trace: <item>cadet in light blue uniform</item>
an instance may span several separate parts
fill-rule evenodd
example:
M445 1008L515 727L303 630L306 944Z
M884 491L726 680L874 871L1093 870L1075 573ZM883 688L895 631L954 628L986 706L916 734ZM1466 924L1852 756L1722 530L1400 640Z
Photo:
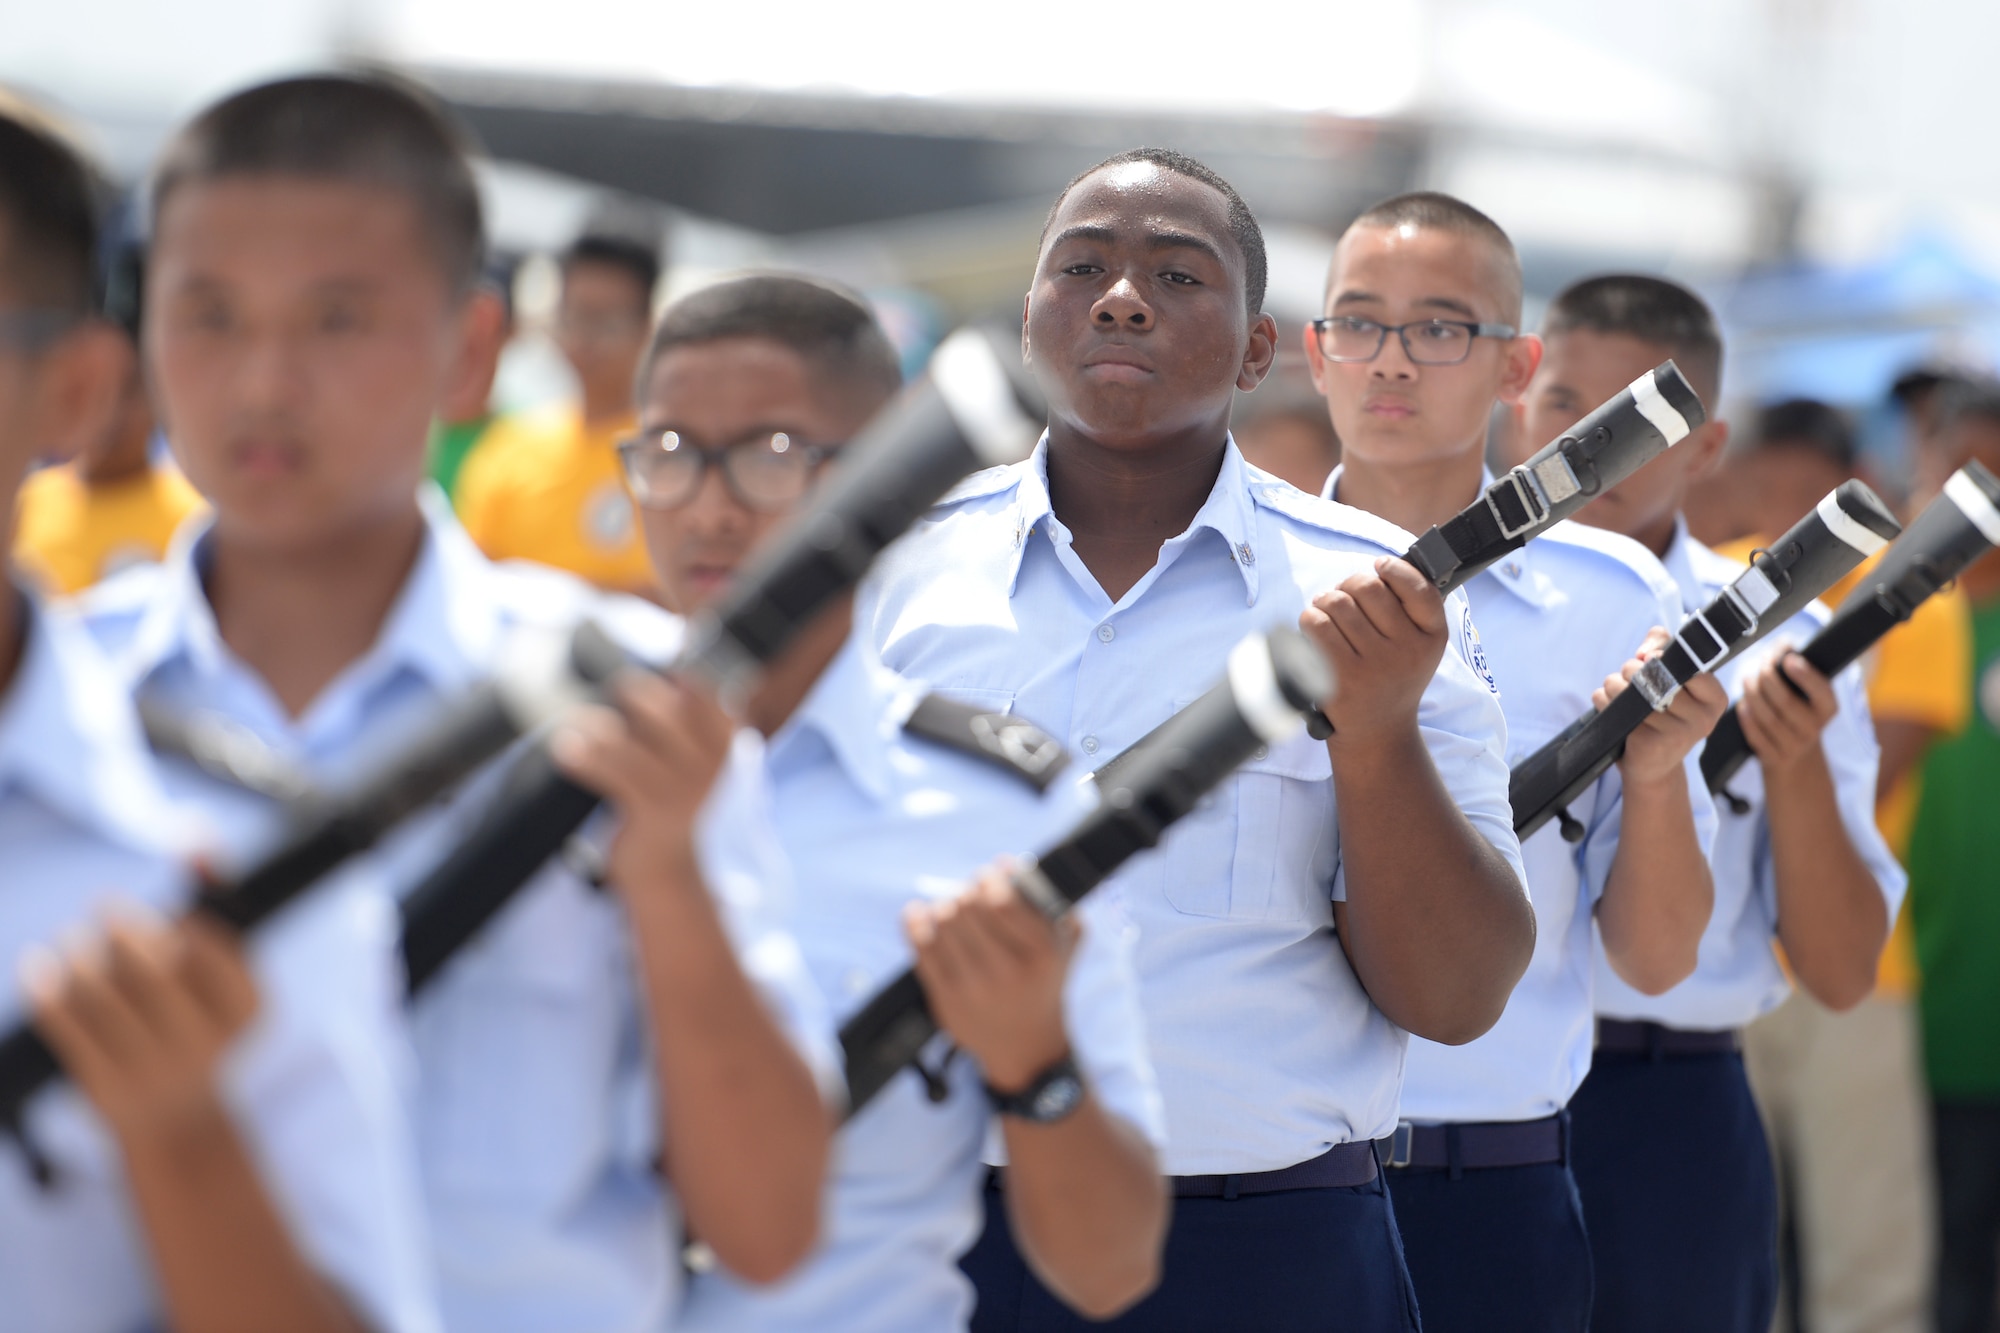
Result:
M1698 1328L1726 1333L1764 1333L1776 1301L1776 1187L1763 1128L1744 1072L1737 1031L1783 1001L1791 986L1772 946L1782 942L1801 984L1830 1007L1848 1007L1865 997L1906 880L1873 822L1878 752L1858 667L1828 682L1797 656L1787 662L1800 695L1777 672L1778 646L1800 647L1828 618L1816 602L1719 674L1741 709L1754 747L1781 736L1784 828L1775 830L1761 762L1748 763L1729 786L1749 807L1740 814L1718 798L1720 829L1711 855L1717 900L1693 976L1662 996L1637 993L1600 965L1596 1064L1575 1103L1578 1178L1592 1235L1598 1290L1597 1329L1618 1333ZM1557 296L1547 319L1546 383L1595 393L1630 366L1674 356L1707 402L1717 398L1722 349L1712 316L1696 295L1661 279L1619 276L1585 280ZM1638 539L1662 555L1686 612L1705 605L1744 568L1690 538L1680 514L1687 487L1722 444L1718 422L1686 457L1655 462L1582 515ZM1557 392L1532 393L1529 420L1558 431L1572 415Z
M408 89L370 77L323 76L265 84L214 105L175 136L156 178L146 341L178 458L213 507L213 522L182 534L165 564L101 587L89 614L142 702L183 726L219 718L277 761L256 765L325 786L350 780L447 702L512 664L519 630L565 628L582 614L609 616L614 634L663 654L674 649L679 622L631 602L602 601L562 575L488 563L434 492L419 493L429 422L465 352L463 306L479 271L478 189L450 126ZM762 795L760 746L731 722L696 692L649 676L620 684L617 710L583 710L551 738L562 767L619 813L604 860L611 894L551 867L447 968L416 1005L419 1145L446 1325L470 1331L661 1328L672 1316L680 1282L678 1200L713 1249L753 1277L775 1278L811 1246L830 1124L820 1086L784 1033L827 1047L822 1012L795 946L771 926L767 898L783 890ZM400 894L477 821L491 786L476 781L456 805L415 824L354 870ZM282 812L189 764L173 775L229 819L270 829Z
M276 922L249 949L250 975L222 928L154 924L187 908L196 881L187 857L230 849L161 791L125 691L81 628L0 578L0 1033L16 1031L33 1014L72 1074L27 1102L19 1139L0 1136L0 1329L10 1333L125 1333L149 1327L239 1327L427 1333L439 1327L423 1255L422 1212L404 1107L393 916L381 898L334 892ZM95 234L86 169L56 136L13 111L0 112L0 515L9 515L30 460L67 454L102 428L128 370L122 336L90 315ZM119 926L93 929L92 915L122 899Z
M1053 210L1027 306L1023 343L1051 402L1050 432L1027 463L974 476L887 557L873 596L856 620L893 668L954 695L1034 719L1094 766L1110 760L1218 680L1228 648L1247 632L1298 619L1331 659L1340 689L1325 705L1336 732L1330 744L1300 736L1255 760L1115 880L1138 927L1140 991L1166 1110L1176 1206L1161 1288L1112 1328L1414 1329L1417 1319L1372 1141L1392 1129L1408 1029L1465 1040L1491 1024L1530 953L1531 927L1506 800L1503 726L1492 687L1473 670L1461 596L1442 600L1397 556L1411 539L1388 524L1323 502L1247 465L1226 434L1231 393L1261 380L1274 352L1275 326L1261 311L1264 251L1254 220L1230 187L1200 164L1166 151L1135 150L1079 176ZM1009 1233L1000 1190L989 1190L987 1231L965 1262L981 1294L974 1329L1081 1327L1040 1302L1015 1300L1031 1279Z
M1495 1028L1465 1045L1411 1042L1389 1179L1427 1331L1583 1330L1590 1314L1591 1256L1571 1169L1567 1106L1591 1064L1594 932L1602 930L1621 969L1659 990L1688 973L1710 902L1704 852L1715 824L1691 749L1722 709L1720 688L1704 680L1633 737L1622 760L1570 807L1583 836L1572 844L1550 823L1521 846L1538 926L1533 959ZM1305 350L1346 452L1326 494L1418 529L1448 520L1492 482L1481 463L1492 403L1517 401L1540 354L1535 339L1517 337L1521 278L1511 243L1485 215L1446 195L1420 194L1391 199L1362 214L1341 240L1328 281L1325 318L1306 331ZM1519 763L1591 710L1655 628L1679 624L1673 585L1652 555L1629 540L1564 522L1472 579L1464 589L1507 720L1509 763Z
M956 1261L980 1232L985 1161L1005 1160L1024 1234L1065 1301L1107 1315L1137 1300L1155 1280L1167 1209L1156 1156L1164 1131L1131 972L1131 935L1114 891L1097 893L1082 907L1083 939L1069 955L1045 919L989 874L971 891L971 878L997 856L1045 850L1096 806L1096 789L1058 744L1024 719L954 701L890 673L856 637L844 603L807 632L747 707L772 732L768 768L782 843L796 874L795 931L823 993L850 1015L912 962L936 1016L963 1049L926 1053L930 1077L899 1076L839 1134L822 1246L800 1272L762 1291L719 1269L695 1279L682 1320L691 1329L939 1330L965 1327L974 1296ZM640 436L623 454L663 596L696 609L723 595L743 558L792 520L823 458L879 411L901 378L894 348L858 297L812 279L771 273L713 285L676 302L662 314L639 378ZM985 965L939 969L947 955L969 961L984 952Z

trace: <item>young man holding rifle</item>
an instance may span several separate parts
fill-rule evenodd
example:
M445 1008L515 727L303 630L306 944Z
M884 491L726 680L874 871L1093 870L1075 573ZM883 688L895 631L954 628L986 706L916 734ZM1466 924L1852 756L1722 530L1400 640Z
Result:
M1769 1328L1776 1297L1776 1190L1763 1128L1744 1073L1738 1029L1782 1001L1794 980L1830 1008L1847 1009L1867 995L1905 880L1874 824L1877 750L1858 669L1828 681L1795 652L1828 618L1817 604L1777 630L1773 650L1745 654L1719 673L1758 760L1729 784L1744 808L1716 798L1720 826L1711 852L1716 901L1693 974L1664 995L1628 985L1613 966L1598 968L1596 1060L1574 1104L1577 1168L1597 1273L1596 1328L1609 1331L1702 1329L1760 1333ZM1655 277L1611 276L1578 283L1557 296L1544 323L1547 356L1523 402L1527 432L1559 432L1625 375L1672 355L1710 403L1719 395L1722 345L1708 308L1688 290ZM1713 422L1681 449L1654 461L1583 511L1582 521L1632 537L1661 558L1676 581L1684 614L1708 604L1744 568L1692 540L1680 515L1688 485L1713 463L1726 438L1726 423ZM1775 939L1790 966L1790 980L1772 950Z
M191 900L199 813L167 802L122 683L74 620L0 579L0 1032L32 1020L70 1077L28 1100L17 1138L0 1137L0 1323L6 1333L88 1333L139 1328L297 1330L301 1333L427 1333L439 1327L422 1249L421 1203L395 1073L399 1038L391 913L378 897L331 892L247 948L214 921L166 922ZM130 362L124 335L97 315L93 297L96 232L88 170L57 134L29 113L0 103L0 527L32 461L68 455L109 428Z
M1568 1103L1590 1065L1593 931L1623 974L1644 990L1663 991L1689 972L1711 900L1704 848L1714 821L1690 753L1724 708L1718 687L1702 679L1632 736L1621 761L1571 810L1583 828L1578 843L1547 827L1522 845L1538 925L1534 958L1493 1031L1462 1047L1412 1042L1389 1178L1427 1331L1583 1330L1591 1299L1590 1252L1570 1170ZM1485 429L1493 404L1517 402L1542 356L1538 339L1518 334L1522 277L1507 235L1483 214L1451 196L1415 193L1386 201L1363 213L1342 237L1326 284L1324 317L1306 330L1306 356L1346 448L1327 495L1418 531L1451 517L1484 487ZM1615 690L1677 620L1665 571L1635 544L1563 523L1470 581L1465 588L1507 719L1510 758L1529 755ZM1609 398L1657 362L1640 368L1585 408Z
M1494 692L1475 670L1460 597L1444 599L1399 556L1411 538L1383 522L1326 504L1246 465L1228 437L1231 396L1262 381L1275 354L1276 325L1262 310L1265 263L1261 232L1237 193L1200 163L1159 149L1118 155L1076 179L1052 208L1023 312L1023 353L1050 401L1049 433L1028 463L975 475L889 556L856 621L892 668L1045 727L1086 764L1101 766L1209 687L1241 634L1296 618L1327 655L1339 684L1324 708L1334 735L1273 746L1114 880L1139 928L1138 966L1148 1032L1165 1102L1175 1210L1159 1289L1109 1328L1414 1329L1418 1322L1372 1141L1392 1130L1406 1033L1466 1042L1493 1023L1531 953L1532 931L1505 794L1504 735ZM986 1232L964 1263L980 1292L975 1329L1083 1327L1039 1292L1007 1223L1016 1206L1002 1177L988 1187Z
M923 1333L965 1327L974 1295L956 1263L979 1233L987 1135L999 1132L1024 1242L1061 1300L1098 1317L1134 1303L1155 1281L1168 1210L1155 1155L1165 1133L1140 1021L1129 934L1114 894L1093 898L1080 915L1056 929L988 863L1050 846L1096 804L1082 769L1026 720L951 701L888 671L850 631L851 604L843 599L808 633L799 653L752 698L749 716L769 734L768 771L781 846L793 865L795 934L823 993L844 1018L915 959L931 1006L960 1054L926 1053L941 1103L907 1070L837 1135L823 1242L799 1272L761 1290L720 1271L696 1276L682 1318L689 1330L801 1329ZM849 294L801 277L762 274L690 294L662 315L639 379L640 433L621 450L665 599L691 613L723 596L752 548L791 523L821 470L896 391L897 355L865 306Z
M418 494L433 411L467 363L467 299L479 274L482 223L473 175L451 126L421 97L382 78L325 76L268 83L211 106L170 143L155 183L146 347L178 459L214 508L213 522L184 533L164 565L104 585L89 610L144 705L182 719L218 718L310 785L340 785L426 713L493 675L526 630L560 631L591 614L671 652L680 626L638 602L605 599L564 575L489 564L434 494ZM768 839L751 757L730 762L734 725L698 687L638 676L617 688L618 710L590 709L554 737L558 761L623 815L607 855L609 893L554 865L416 1003L419 1145L444 1321L452 1329L495 1331L659 1327L670 1319L679 1280L677 1212L746 1279L772 1280L805 1254L815 1231L829 1115L786 1026L825 1035L796 948L767 919L776 873L758 858ZM405 831L355 871L401 893L476 819L492 784L476 782L457 808ZM280 813L269 800L177 763L176 781L244 829L269 831Z

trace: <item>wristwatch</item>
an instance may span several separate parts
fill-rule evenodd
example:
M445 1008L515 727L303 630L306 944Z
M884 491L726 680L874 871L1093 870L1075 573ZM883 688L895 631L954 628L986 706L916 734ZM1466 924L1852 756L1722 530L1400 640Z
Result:
M1085 1088L1072 1055L1066 1054L1044 1070L1024 1088L1013 1094L1001 1093L988 1084L984 1088L997 1114L1012 1116L1038 1124L1058 1123L1077 1109L1084 1099Z

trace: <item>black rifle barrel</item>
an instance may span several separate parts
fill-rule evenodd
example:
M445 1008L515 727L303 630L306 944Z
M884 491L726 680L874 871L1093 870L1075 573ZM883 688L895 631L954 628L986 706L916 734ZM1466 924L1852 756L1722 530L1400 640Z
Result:
M1830 678L1846 668L1978 558L2000 543L2000 480L1974 460L1951 477L1940 494L1912 522L1827 623L1799 652L1816 670ZM1722 795L1729 780L1753 755L1733 705L1706 741L1700 763L1709 791Z
M1604 710L1588 713L1511 770L1510 797L1517 835L1525 839L1553 818L1561 819L1564 838L1579 841L1584 831L1566 809L1620 757L1626 739L1655 711L1666 709L1686 682L1716 669L1788 619L1900 532L1899 525L1877 496L1860 481L1846 481L1766 550L1755 554L1750 567L1706 606L1684 621L1672 640Z
M1258 750L1297 732L1304 712L1329 693L1333 680L1324 659L1299 631L1283 628L1242 639L1230 653L1225 679L1171 718L1109 775L1100 775L1100 803L1069 835L1014 871L1014 884L1052 918L1060 917L1134 855L1157 844L1165 831ZM880 991L841 1028L851 1115L859 1111L903 1068L912 1064L938 1029L914 971L906 971Z
M940 345L925 377L908 387L854 439L800 516L745 566L719 605L690 622L688 649L668 670L709 678L729 697L745 693L758 672L828 605L857 584L873 560L967 473L1026 457L1040 433L1046 408L1020 361L1016 336L965 328ZM598 797L563 777L539 746L517 761L498 799L467 838L403 899L403 952L412 992L419 989L557 853L598 804Z

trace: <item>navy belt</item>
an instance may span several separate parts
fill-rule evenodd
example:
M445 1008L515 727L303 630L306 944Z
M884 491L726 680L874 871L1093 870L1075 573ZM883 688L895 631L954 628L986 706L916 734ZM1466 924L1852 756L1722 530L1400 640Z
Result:
M1566 1113L1546 1118L1519 1122L1476 1122L1418 1126L1404 1120L1390 1137L1380 1141L1384 1165L1392 1169L1486 1169L1556 1163L1566 1161L1568 1129Z
M1305 1189L1354 1188L1374 1181L1378 1173L1374 1143L1363 1141L1337 1145L1318 1157L1284 1168L1268 1171L1231 1174L1175 1176L1170 1178L1175 1198L1229 1198Z
M1740 1033L1735 1029L1713 1030L1676 1029L1653 1022L1600 1018L1597 1023L1596 1050L1601 1053L1645 1056L1655 1060L1669 1056L1732 1054L1741 1050Z

